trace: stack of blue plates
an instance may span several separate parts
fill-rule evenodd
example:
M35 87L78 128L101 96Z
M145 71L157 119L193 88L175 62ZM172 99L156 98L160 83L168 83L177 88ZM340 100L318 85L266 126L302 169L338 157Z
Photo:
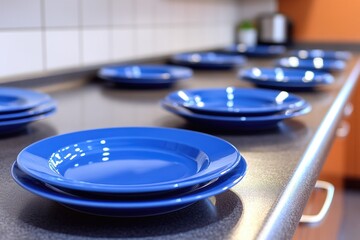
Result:
M35 121L45 118L53 114L56 110L56 103L46 94L28 90L16 88L6 87L0 87L0 134L4 134L16 131L21 130L28 124Z
M346 65L346 62L342 60L332 59L319 58L303 59L296 57L289 57L287 58L283 58L279 59L276 63L277 66L282 67L298 69L314 70L321 71L328 71L326 72L335 71L340 71L344 69Z
M92 214L110 216L143 216L161 214L180 209L198 201L225 191L239 182L245 174L247 167L245 160L234 146L219 138L206 134L184 130L164 128L135 127L88 130L61 135L45 139L29 146L22 150L12 168L12 176L18 184L27 190L42 197L55 201L72 209Z
M236 44L228 47L223 50L227 52L234 54L239 54L244 55L250 57L275 57L283 54L286 52L286 48L284 46L272 45L265 45L247 46L243 44Z
M120 66L111 66L100 69L98 73L98 77L109 82L119 85L127 87L168 87L174 84L176 81L192 77L193 73L191 69L183 67L163 65L124 65Z
M295 50L290 52L290 55L303 59L323 58L326 59L345 60L346 60L350 59L351 55L351 53L346 51L342 51L326 50L316 49L306 50L302 49L304 50Z
M242 80L248 81L262 87L268 87L285 89L296 90L310 90L322 86L330 84L334 82L334 77L330 74L326 72L319 71L313 70L300 69L280 68L279 67L273 68L262 68L252 67L254 68L245 69L239 72L239 78Z
M308 113L311 109L310 105L302 98L284 91L267 90L228 87L226 88L202 89L193 89L177 91L170 94L161 101L162 105L165 109L186 119L190 122L209 127L235 130L237 129L252 130L276 127L278 123L285 119L291 118Z
M246 59L242 56L237 56L226 54L217 53L211 52L206 52L202 53L184 53L175 55L171 58L171 62L178 65L188 66L188 67L200 69L229 69L242 66L246 63Z

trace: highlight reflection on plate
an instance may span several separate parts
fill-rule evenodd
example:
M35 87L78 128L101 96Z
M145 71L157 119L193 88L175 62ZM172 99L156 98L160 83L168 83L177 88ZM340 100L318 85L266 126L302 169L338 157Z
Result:
M305 100L297 96L284 91L246 88L226 87L228 88L216 88L194 89L189 89L173 92L166 96L164 100L188 109L196 113L201 113L215 115L246 116L250 116L271 114L286 110L300 108L305 104Z
M208 52L201 52L197 53L195 52L193 53L186 53L178 54L172 57L171 61L175 64L186 66L193 68L212 69L228 69L241 66L245 64L246 60L243 56L236 56L222 53Z
M297 57L289 57L287 58L282 58L277 61L276 65L280 67L292 68L301 69L313 70L326 71L340 71L344 69L347 63L341 60L337 60L320 58L319 57L311 59L301 59Z
M255 67L253 68L245 69L239 72L239 79L251 82L260 86L268 86L290 88L311 88L319 86L326 85L330 84L334 82L334 78L331 74L324 72L311 70L299 69L282 68L278 67L272 68L259 68Z
M219 138L205 134L186 130L149 127L126 127L122 128L97 129L64 134L39 141L27 147L18 155L17 162L20 169L36 179L52 185L70 189L90 192L119 193L138 193L173 190L208 182L225 174L233 169L240 160L240 154L236 148L227 142Z

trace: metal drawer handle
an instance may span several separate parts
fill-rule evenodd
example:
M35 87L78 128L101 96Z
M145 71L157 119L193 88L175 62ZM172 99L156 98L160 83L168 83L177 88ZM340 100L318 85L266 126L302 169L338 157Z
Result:
M340 125L340 126L336 131L336 136L340 138L345 138L349 135L351 126L350 125L347 121L343 120Z
M344 108L344 116L347 117L351 116L353 112L354 108L352 103L348 102Z
M315 187L316 188L322 189L326 190L327 193L326 198L322 207L320 211L317 215L303 215L300 220L300 223L309 224L313 224L321 222L325 217L330 208L333 199L334 193L335 188L334 187L331 183L320 180L316 182Z

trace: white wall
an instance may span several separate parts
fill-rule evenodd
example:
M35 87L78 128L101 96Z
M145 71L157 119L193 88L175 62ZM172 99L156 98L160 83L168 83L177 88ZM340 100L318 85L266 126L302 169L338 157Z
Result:
M0 0L0 81L4 81L8 78L21 78L31 74L51 73L52 71L63 70L140 58L164 55L184 51L205 49L223 46L232 43L234 27L243 17L252 18L258 12L275 9L275 0L145 0Z

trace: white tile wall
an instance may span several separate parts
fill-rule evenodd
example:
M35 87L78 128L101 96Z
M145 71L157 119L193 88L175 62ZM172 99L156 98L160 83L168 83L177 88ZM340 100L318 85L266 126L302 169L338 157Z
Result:
M155 29L150 27L138 27L135 32L135 40L136 48L135 52L136 56L140 58L143 57L148 57L156 54L155 47Z
M156 2L163 1L161 0L133 0L135 3L136 25L143 25L150 26L154 24L155 20L155 8Z
M130 25L134 25L135 23L135 1L125 0L111 0L111 4L112 26Z
M44 70L43 62L44 63L42 44L42 35L41 31L37 30L37 31L30 30L28 31L15 32L11 31L8 32L4 31L0 32L0 44L1 48L0 61L0 76L19 75L35 72L38 72Z
M41 0L0 0L0 28L10 29L13 28L39 28L41 25Z
M83 63L89 65L105 63L110 60L110 47L111 43L110 38L110 30L106 29L93 29L89 30L83 30L82 35L83 42L82 43Z
M76 67L80 66L80 34L79 30L46 30L46 69L49 70Z
M123 28L117 27L119 28L114 28L112 31L112 45L111 50L112 48L111 54L112 60L116 61L132 59L135 54L135 30L132 28Z
M79 26L79 2L72 0L44 0L45 18L45 27L75 27Z
M233 41L234 27L241 19L253 17L260 12L276 10L276 0L130 0L0 0L0 81L6 81L7 78L30 73L39 74L63 69L109 63L146 57L166 55L178 52L214 48L229 44Z
M81 0L81 22L84 27L89 27L100 26L104 27L109 26L111 18L110 17L110 1L108 0Z

